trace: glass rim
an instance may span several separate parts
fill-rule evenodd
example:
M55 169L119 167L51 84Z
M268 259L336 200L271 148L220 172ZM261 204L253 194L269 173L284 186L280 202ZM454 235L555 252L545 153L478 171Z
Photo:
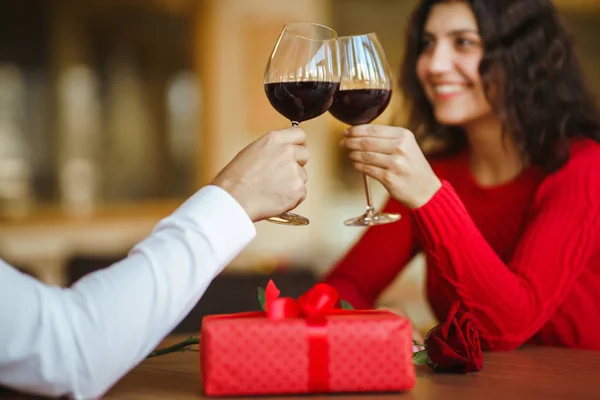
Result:
M373 36L378 37L376 32L368 32L370 33L358 34L354 35L350 35L338 36L337 39L339 40L353 38L362 37L366 37Z
M282 29L282 33L288 33L302 39L313 41L319 41L321 42L326 41L337 40L339 37L336 31L332 28L326 25L318 23L305 21L293 21L295 22L286 23ZM300 25L302 24L311 25L322 28L332 33L334 36L327 39L317 39L304 36L287 29L289 27L295 25Z

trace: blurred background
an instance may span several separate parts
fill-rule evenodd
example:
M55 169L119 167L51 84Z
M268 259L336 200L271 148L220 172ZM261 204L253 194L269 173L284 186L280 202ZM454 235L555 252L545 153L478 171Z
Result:
M341 35L376 32L382 41L392 68L397 72L402 55L406 22L416 0L1 0L0 11L0 257L48 284L67 286L85 274L123 258L132 245L144 238L159 220L207 182L242 148L265 132L290 125L270 106L263 89L263 71L277 37L286 21L313 21L332 26ZM363 229L344 227L342 220L363 213L365 203L362 181L337 146L345 127L328 114L302 124L308 135L311 154L308 198L297 210L312 221L308 227L284 227L263 222L257 224L258 237L213 284L178 331L198 331L201 315L257 309L256 286L263 286L273 277L283 293L296 297L313 284L358 239ZM600 88L600 51L596 45L600 32L600 0L555 0L577 42L586 71L596 91ZM425 330L435 322L423 298L423 260L419 255L380 299L384 306L404 306L417 325ZM377 122L386 123L402 121L401 99L396 93L390 106ZM373 184L377 204L385 200L385 191Z

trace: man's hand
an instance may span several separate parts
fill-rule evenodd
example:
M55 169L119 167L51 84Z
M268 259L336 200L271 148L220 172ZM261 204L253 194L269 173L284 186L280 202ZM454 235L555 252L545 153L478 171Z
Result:
M307 173L304 167L308 161L309 154L305 145L306 135L301 128L290 128L282 130L269 132L243 149L217 176L211 184L221 187L234 197L254 222L277 215L295 208L306 198L306 191Z

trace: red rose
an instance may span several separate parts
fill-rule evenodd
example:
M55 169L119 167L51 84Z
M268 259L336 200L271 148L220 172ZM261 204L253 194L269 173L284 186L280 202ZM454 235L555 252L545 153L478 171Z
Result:
M483 368L483 358L478 331L475 329L474 324L470 317L469 313L465 313L458 319L457 314L460 304L459 300L453 304L450 310L448 317L444 323L433 328L428 334L425 340L425 347L427 348L429 360L428 362L431 367L438 371L460 372L464 373L478 371Z

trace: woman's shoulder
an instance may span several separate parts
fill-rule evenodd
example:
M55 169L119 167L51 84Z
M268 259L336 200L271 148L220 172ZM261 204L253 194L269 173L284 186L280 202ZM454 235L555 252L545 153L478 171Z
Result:
M578 138L571 141L569 158L559 169L549 174L542 183L540 190L543 194L560 194L565 196L569 195L573 196L579 194L592 196L588 199L596 202L600 202L600 143L592 139L584 138Z
M571 141L570 152L570 156L569 162L577 166L581 164L600 166L600 142L589 138L578 138Z
M592 139L585 138L572 139L569 151L569 158L562 167L549 176L558 179L572 178L572 175L587 171L585 175L591 176L600 174L600 143Z

